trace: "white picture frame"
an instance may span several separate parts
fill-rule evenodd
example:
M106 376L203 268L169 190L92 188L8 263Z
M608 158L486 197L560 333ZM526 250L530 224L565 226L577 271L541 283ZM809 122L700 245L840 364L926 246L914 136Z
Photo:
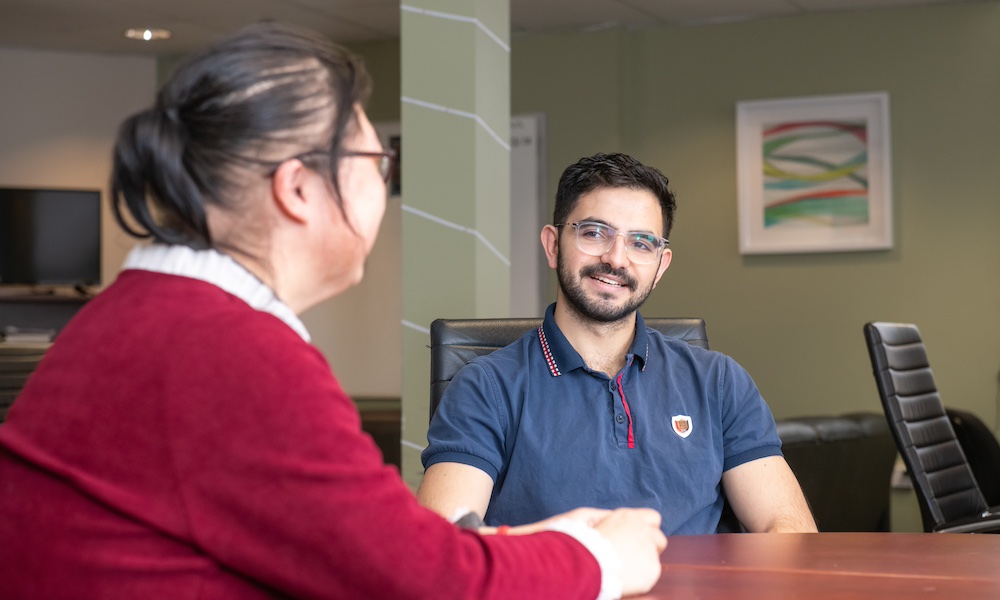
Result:
M808 253L883 250L893 248L893 234L889 116L889 98L886 92L737 102L736 108L739 247L742 254Z

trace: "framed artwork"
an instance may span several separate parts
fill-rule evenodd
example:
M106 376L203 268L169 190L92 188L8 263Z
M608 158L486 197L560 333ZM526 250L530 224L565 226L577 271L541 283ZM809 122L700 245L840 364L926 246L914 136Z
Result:
M737 102L737 161L740 253L745 254L838 252L888 249L892 247L892 205L888 94L884 93L860 94Z

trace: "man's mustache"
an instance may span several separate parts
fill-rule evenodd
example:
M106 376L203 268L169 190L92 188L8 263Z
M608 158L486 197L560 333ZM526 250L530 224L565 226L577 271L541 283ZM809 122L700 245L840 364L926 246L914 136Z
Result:
M584 267L580 272L581 276L586 277L591 277L601 275L606 275L611 276L618 280L632 291L637 289L638 282L624 269L614 269L605 263L600 263Z

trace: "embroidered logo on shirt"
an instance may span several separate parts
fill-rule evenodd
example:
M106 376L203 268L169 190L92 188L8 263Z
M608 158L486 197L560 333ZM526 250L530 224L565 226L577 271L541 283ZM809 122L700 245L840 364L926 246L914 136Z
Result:
M692 430L692 421L690 416L684 415L676 415L671 418L673 432L682 438L687 438L690 434Z

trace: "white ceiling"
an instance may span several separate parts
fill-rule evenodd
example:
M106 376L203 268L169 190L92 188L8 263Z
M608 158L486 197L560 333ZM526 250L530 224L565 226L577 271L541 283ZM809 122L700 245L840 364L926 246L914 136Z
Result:
M271 19L308 26L344 43L399 38L399 0L0 0L0 46L72 51L147 54L183 54L202 47L214 39L253 21ZM817 12L856 10L977 1L973 0L510 0L512 32L592 29L614 26L635 27L686 26L785 16ZM164 42L148 43L124 39L121 32L131 27L158 27L173 30L173 38Z

